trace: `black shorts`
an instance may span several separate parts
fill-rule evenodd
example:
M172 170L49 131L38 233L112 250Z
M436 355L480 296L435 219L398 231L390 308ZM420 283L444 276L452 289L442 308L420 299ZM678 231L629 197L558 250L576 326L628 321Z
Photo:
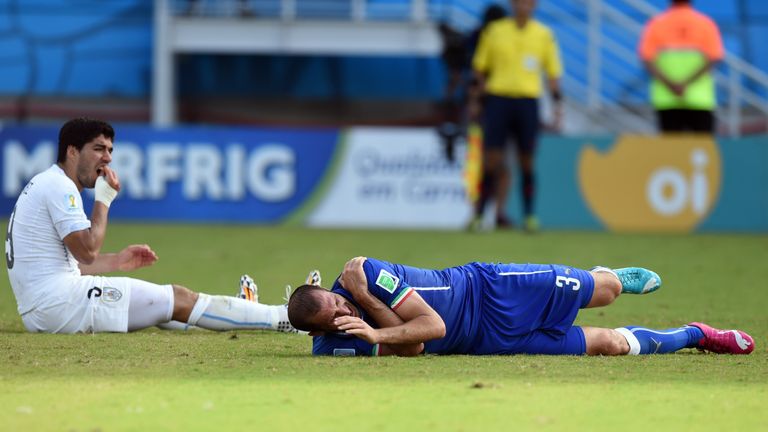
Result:
M659 127L662 132L681 132L688 131L695 132L714 133L714 116L712 111L704 110L680 109L667 109L657 111Z
M485 148L504 148L509 139L513 139L519 152L524 153L531 153L535 150L539 126L539 116L538 99L532 98L512 98L489 95L485 100L484 111L483 143Z

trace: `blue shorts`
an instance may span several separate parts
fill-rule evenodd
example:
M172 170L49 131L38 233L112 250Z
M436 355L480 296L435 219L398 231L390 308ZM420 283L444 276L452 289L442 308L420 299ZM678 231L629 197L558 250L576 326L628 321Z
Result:
M535 150L539 128L539 115L538 100L533 98L512 98L489 95L486 99L484 111L483 144L485 148L503 149L511 137L520 153L529 154Z
M472 351L476 354L567 354L580 355L586 353L586 343L582 329L572 325L579 311L590 303L594 290L594 279L589 271L559 265L517 264L497 264L483 271L481 278L485 281L480 333Z

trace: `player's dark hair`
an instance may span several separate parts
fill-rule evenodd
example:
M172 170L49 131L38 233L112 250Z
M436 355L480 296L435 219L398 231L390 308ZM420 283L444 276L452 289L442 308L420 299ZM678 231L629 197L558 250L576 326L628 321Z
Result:
M112 126L106 122L87 118L76 118L66 122L61 128L59 134L58 151L57 162L61 163L65 162L67 149L70 146L74 146L78 151L82 149L85 144L102 135L109 140L114 140L114 130Z
M289 320L292 326L299 330L308 331L318 330L310 320L313 317L320 311L321 304L316 295L317 291L329 292L326 289L315 285L302 285L295 289L289 298L287 311Z

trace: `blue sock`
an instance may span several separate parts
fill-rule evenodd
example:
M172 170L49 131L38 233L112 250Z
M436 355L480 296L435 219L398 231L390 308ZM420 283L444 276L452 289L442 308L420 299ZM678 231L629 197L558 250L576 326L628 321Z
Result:
M703 333L699 328L691 326L661 330L653 330L636 326L627 326L616 330L626 338L630 346L630 350L629 354L658 354L674 352L684 348L691 348L696 347L699 341L704 337Z

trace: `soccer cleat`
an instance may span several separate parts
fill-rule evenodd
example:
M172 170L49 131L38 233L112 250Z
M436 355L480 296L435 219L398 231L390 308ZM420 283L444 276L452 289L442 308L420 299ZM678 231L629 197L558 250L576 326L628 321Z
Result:
M540 228L540 224L537 217L533 215L528 215L525 220L524 227L525 232L530 233L534 233L538 232Z
M515 228L515 224L511 219L504 215L497 215L495 222L495 226L497 230L511 230Z
M622 293L641 294L649 293L655 291L661 287L662 281L659 275L653 271L637 267L629 267L614 270L622 285Z
M257 285L249 275L245 274L240 277L239 290L237 297L253 302L258 303L258 289Z
M471 219L469 223L467 224L466 229L469 232L479 232L483 230L483 221L481 217L480 216L476 216Z
M315 269L315 270L310 271L305 281L305 284L310 285L317 286L321 286L322 281L322 277L321 276L320 271Z
M754 341L752 337L743 331L737 330L720 330L705 324L696 322L691 322L689 326L697 327L703 332L704 336L698 343L698 348L715 353L728 354L750 354L754 349Z

